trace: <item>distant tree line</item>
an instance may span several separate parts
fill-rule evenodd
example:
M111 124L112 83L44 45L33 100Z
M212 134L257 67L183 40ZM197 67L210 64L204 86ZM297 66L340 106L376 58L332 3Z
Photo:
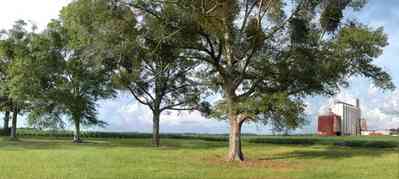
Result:
M135 0L75 0L63 8L58 19L52 20L43 31L38 32L35 26L18 20L13 27L2 32L0 38L0 108L5 114L5 129L8 129L8 120L12 118L11 138L16 140L17 115L26 114L29 125L44 128L63 128L68 120L74 127L74 142L81 142L80 131L82 126L107 126L105 122L97 118L96 101L115 97L118 91L126 91L140 103L148 107L153 113L153 146L160 146L160 122L162 113L168 111L199 111L204 115L213 119L227 120L230 124L228 161L244 160L241 144L241 129L244 123L273 124L275 130L288 130L298 128L305 123L305 109L304 98L308 96L336 94L342 86L347 88L349 77L359 76L371 79L377 87L387 90L395 89L390 76L373 62L388 44L382 28L373 28L354 20L345 20L344 15L346 10L360 10L367 2L363 0L344 0L340 1L318 0L161 0L157 1ZM217 95L222 97L211 105L205 98Z

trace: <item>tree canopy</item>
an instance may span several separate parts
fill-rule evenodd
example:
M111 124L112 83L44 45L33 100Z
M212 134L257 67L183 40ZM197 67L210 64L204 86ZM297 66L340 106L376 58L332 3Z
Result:
M191 74L196 65L194 62L181 55L181 51L177 46L176 42L162 37L163 33L159 21L151 16L142 16L141 20L137 20L140 15L135 14L133 10L124 6L115 6L108 1L100 0L101 1L81 0L72 3L63 9L61 17L64 19L67 28L76 33L76 41L88 43L93 53L98 56L98 62L106 65L112 73L114 87L123 91L127 91L140 103L147 106L152 111L153 117L153 144L159 147L159 126L161 113L165 111L178 110L178 111L199 109L200 92L196 83ZM160 39L166 39L161 42Z
M30 124L45 127L64 127L64 118L70 120L75 127L75 142L80 142L80 125L92 126L91 125L105 126L106 123L97 119L96 100L113 97L114 91L111 85L109 74L104 66L98 65L88 53L86 46L79 46L72 43L70 35L63 26L63 22L54 20L49 24L47 28L43 33L37 34L32 38L30 49L30 53L23 58L17 60L10 68L12 77L11 81L12 85L10 89L12 95L29 102L32 107L32 110L29 115Z
M16 85L18 76L14 76L13 71L14 66L27 56L30 52L30 44L36 28L34 24L29 24L22 20L18 20L20 21L16 21L11 29L1 31L0 36L0 111L6 111L6 117L4 121L6 124L8 121L8 115L13 111L12 123L12 127L10 132L10 136L12 140L16 139L17 120L18 114L24 110L28 110L26 101L21 98L21 96L17 96L12 94L12 88ZM7 127L8 123L3 126Z
M347 86L349 77L354 76L362 76L372 79L375 85L384 89L393 89L390 76L379 67L372 63L373 59L379 56L387 43L387 37L383 32L382 28L374 29L369 27L354 20L345 20L343 14L346 9L359 10L366 2L353 1L298 0L294 1L272 0L230 0L226 1L210 0L183 0L165 1L116 1L118 5L131 7L160 20L165 30L163 36L174 34L172 38L179 42L180 46L190 58L205 66L204 70L198 71L199 75L206 76L200 80L216 93L222 94L223 98L214 107L217 116L228 119L230 123L230 149L228 160L244 160L241 150L240 133L242 124L246 121L260 121L279 120L283 123L297 125L302 121L303 103L303 97L311 95L333 95L338 91L340 86Z

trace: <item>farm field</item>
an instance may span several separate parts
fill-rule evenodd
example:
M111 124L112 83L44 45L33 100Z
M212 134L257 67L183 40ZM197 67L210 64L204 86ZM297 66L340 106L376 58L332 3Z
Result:
M162 139L162 148L152 148L148 138L130 138L126 139L104 138L92 138L85 140L85 143L76 145L71 143L69 138L57 137L37 137L23 136L16 143L0 137L0 179L104 179L163 178L227 178L302 179L316 178L365 179L399 179L399 151L397 147L399 143L398 137L305 137L246 137L243 146L247 161L230 163L224 161L223 159L227 151L227 144L224 140L219 141L215 138L172 138ZM336 145L338 141L344 141L348 144L355 142L354 146L348 145Z

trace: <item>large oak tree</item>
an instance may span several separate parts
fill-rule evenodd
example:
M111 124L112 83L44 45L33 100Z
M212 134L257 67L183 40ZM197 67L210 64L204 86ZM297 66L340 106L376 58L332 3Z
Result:
M346 10L360 10L366 1L350 0L335 1L325 0L295 0L291 1L277 0L166 0L154 1L134 0L130 1L114 0L115 6L127 6L158 19L167 31L159 36L174 38L178 42L185 53L205 67L198 73L203 76L202 82L215 92L222 94L223 98L214 107L215 111L214 116L228 120L230 125L229 150L227 160L244 160L240 137L242 125L246 122L266 122L272 120L284 125L297 126L303 121L304 97L311 95L333 95L339 90L340 86L348 86L348 77L357 76L369 78L379 87L386 89L394 88L389 75L373 63L374 59L381 55L383 49L387 44L387 37L384 33L382 28L373 28L353 20L345 20L344 15Z

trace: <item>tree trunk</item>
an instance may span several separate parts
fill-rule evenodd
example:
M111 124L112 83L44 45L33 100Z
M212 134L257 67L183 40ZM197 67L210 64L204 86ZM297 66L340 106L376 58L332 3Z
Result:
M228 161L243 161L244 157L241 148L241 128L243 121L241 121L239 116L239 112L235 109L237 104L237 98L236 91L238 86L240 86L235 83L237 82L236 73L233 69L234 69L234 61L233 54L234 50L232 42L233 37L230 31L225 29L230 29L229 19L225 18L223 20L225 28L224 37L223 36L224 42L224 50L223 57L227 63L225 68L227 74L222 75L224 83L223 85L224 95L224 99L226 100L228 109L228 117L230 125L229 142L229 152L227 158Z
M10 115L10 111L7 110L4 117L4 123L3 128L4 132L3 130L5 136L9 136L10 135L9 120Z
M238 119L237 115L233 116L229 116L230 124L229 145L229 152L227 158L228 161L242 161L244 160L244 156L242 152L241 145L241 129L243 122L243 121L238 120Z
M17 128L17 124L18 110L16 109L14 109L13 113L12 122L12 126L10 134L10 140L17 140L17 136L16 134Z
M152 142L153 146L158 147L160 146L160 132L159 134L160 128L160 112L153 112L153 135Z
M76 143L81 143L82 141L80 135L80 121L78 120L74 120L75 127L74 136L73 142Z

